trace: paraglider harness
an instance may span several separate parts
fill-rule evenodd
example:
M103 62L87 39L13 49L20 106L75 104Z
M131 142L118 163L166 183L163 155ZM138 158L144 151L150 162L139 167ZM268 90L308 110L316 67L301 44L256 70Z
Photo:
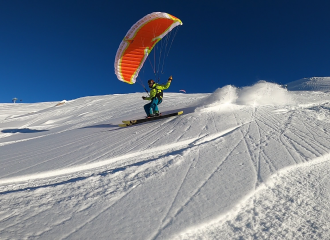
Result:
M154 98L157 98L159 102L160 101L161 101L163 97L163 90L161 90L157 89L157 82L154 87L150 88L152 89L156 89L156 93L157 92Z

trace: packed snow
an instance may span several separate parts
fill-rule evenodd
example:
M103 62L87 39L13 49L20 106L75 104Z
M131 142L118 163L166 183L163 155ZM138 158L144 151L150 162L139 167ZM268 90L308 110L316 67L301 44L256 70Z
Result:
M159 106L163 114L183 110L183 115L123 128L117 127L122 121L144 117L142 93L86 97L68 101L28 104L0 104L0 239L324 239L330 239L329 207L330 195L330 94L314 86L313 91L292 91L273 83L261 81L252 86L241 88L227 86L217 89L213 94L196 94L164 93L164 102Z

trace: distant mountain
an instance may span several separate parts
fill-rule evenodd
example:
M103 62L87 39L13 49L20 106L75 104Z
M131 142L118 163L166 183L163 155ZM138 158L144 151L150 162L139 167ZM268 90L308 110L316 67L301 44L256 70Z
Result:
M295 81L291 82L287 84L287 89L291 91L330 91L330 77L313 77L311 78L305 78Z

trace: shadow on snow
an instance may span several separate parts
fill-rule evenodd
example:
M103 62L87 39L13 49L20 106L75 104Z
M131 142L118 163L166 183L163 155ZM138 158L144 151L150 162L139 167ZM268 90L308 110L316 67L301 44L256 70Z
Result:
M40 130L25 128L21 129L4 129L0 132L5 133L34 133L47 131L49 130Z
M100 124L96 125L93 125L80 128L80 129L91 128L109 128L118 127L118 124L114 125L115 124Z

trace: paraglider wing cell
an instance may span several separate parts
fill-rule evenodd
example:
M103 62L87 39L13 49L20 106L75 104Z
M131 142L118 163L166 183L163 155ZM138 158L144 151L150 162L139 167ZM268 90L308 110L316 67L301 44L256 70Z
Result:
M160 12L155 12L145 16L132 26L121 43L117 51L114 65L116 74L118 79L124 82L131 84L135 83L138 74L150 52L158 41L159 41L175 27L182 24L181 20L169 14Z

